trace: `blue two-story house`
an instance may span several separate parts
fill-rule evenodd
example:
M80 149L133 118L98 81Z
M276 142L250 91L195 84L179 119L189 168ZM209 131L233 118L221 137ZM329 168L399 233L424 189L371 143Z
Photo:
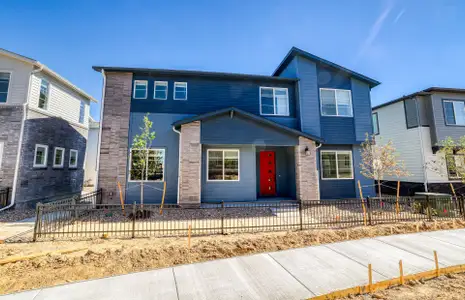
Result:
M351 198L359 196L356 181L361 180L365 195L374 195L373 182L359 174L360 144L364 141L366 133L372 134L370 91L379 82L296 48L292 48L273 74L269 76L210 72L116 67L93 67L104 76L102 120L99 150L98 185L104 190L104 203L120 203L119 182L126 203L139 202L142 196L145 203L160 203L163 187L166 183L165 203L176 203L182 206L198 205L203 202L221 201L281 200L286 199L309 200ZM144 118L147 114L152 122L156 137L148 149L132 149L133 137L140 133Z

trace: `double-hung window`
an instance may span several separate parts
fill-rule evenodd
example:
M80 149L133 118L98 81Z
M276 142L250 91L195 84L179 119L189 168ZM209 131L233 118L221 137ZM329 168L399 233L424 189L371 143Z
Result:
M443 104L445 117L446 125L465 125L465 101L459 100L443 100Z
M147 88L148 82L145 80L135 80L134 83L133 99L146 99L147 97Z
M65 149L61 147L55 147L54 152L54 156L53 167L56 168L63 168L64 166L64 157Z
M165 152L165 149L131 149L130 166L130 176L129 181L164 181Z
M372 116L373 130L373 134L378 135L379 133L379 126L378 113L376 112L377 113L373 113Z
M85 114L85 103L82 99L80 102L79 119L79 123L84 124Z
M38 107L41 109L47 110L48 106L49 92L50 85L48 81L44 79L41 80L41 81L39 97Z
M70 150L69 167L70 168L77 168L78 164L78 150L72 149Z
M222 150L212 149L207 150L207 181L239 181L239 150L229 149Z
M336 89L320 88L321 114L324 116L334 116L353 117L352 106L351 91L349 90Z
M33 167L38 168L42 168L47 167L47 166L48 146L46 145L36 144L35 148L35 152L34 157Z
M176 100L187 100L187 82L175 82L174 85L174 90L173 99Z
M12 75L8 72L0 72L0 103L6 103L8 96L9 85L11 76Z
M285 88L260 87L260 111L261 115L270 115L285 116L289 116L289 103L288 90L289 89Z
M353 179L352 153L351 151L335 151L321 150L321 159L322 179Z
M154 99L161 100L167 100L168 90L168 82L166 81L155 81L154 86Z

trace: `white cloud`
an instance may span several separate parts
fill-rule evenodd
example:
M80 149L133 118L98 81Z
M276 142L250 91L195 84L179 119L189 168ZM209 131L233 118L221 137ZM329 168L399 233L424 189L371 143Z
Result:
M404 9L402 9L398 14L395 19L393 23L396 24L399 20L404 14L406 10Z

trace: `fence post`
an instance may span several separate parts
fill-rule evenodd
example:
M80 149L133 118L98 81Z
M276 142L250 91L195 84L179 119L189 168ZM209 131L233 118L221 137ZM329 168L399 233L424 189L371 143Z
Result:
M426 195L427 212L428 217L429 221L432 221L432 207L430 202L429 195Z
M132 238L135 238L135 233L136 217L136 212L137 214L136 207L136 201L134 201L133 206L132 212L133 216L132 229Z
M371 203L370 198L371 197L367 196L366 201L367 206L368 222L369 225L373 225L372 222L372 218Z
M465 221L465 204L464 197L462 196L460 196L459 199L460 210L463 218Z
M299 200L299 208L300 224L300 230L303 230L303 215L302 204L302 200Z
M225 208L224 201L222 201L222 205L221 218L221 234L225 235L224 234L224 218Z
M36 204L36 215L34 227L33 236L33 242L36 242L38 234L41 234L39 233L40 229L40 221L42 217L42 207L40 202Z

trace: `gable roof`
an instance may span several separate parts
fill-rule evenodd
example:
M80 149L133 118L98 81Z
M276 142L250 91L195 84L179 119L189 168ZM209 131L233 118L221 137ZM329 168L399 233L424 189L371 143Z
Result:
M436 92L449 93L465 93L465 89L461 88L455 88L435 87L431 87L408 95L405 95L401 97L384 103L373 107L372 110L378 109L382 107L388 106L395 103L408 99L418 96L422 96L431 95L431 94Z
M291 49L283 60L273 73L272 76L279 76L282 72L288 65L292 61L295 56L301 56L315 62L321 63L322 64L339 70L351 76L356 78L369 84L371 88L372 88L380 84L380 82L356 72L348 69L317 56L293 46Z
M97 100L85 92L57 73L49 68L45 65L34 59L12 52L2 48L0 48L0 55L2 55L21 61L25 63L30 64L34 67L46 73L58 81L78 94L84 98L93 102L98 102Z
M146 68L119 67L94 66L92 67L95 71L100 72L103 70L107 72L122 72L145 73L153 73L165 75L191 76L202 77L228 78L235 79L247 79L266 80L284 82L295 82L299 80L295 78L289 78L261 75L248 74L236 73L214 72L209 71L187 70L158 69Z
M257 122L274 128L278 130L284 131L292 135L305 137L320 143L324 142L323 138L308 134L303 132L277 123L265 118L242 110L234 107L226 108L198 115L193 117L189 117L178 121L172 124L175 128L179 129L180 126L189 123L215 117L227 113L235 113L239 115Z

